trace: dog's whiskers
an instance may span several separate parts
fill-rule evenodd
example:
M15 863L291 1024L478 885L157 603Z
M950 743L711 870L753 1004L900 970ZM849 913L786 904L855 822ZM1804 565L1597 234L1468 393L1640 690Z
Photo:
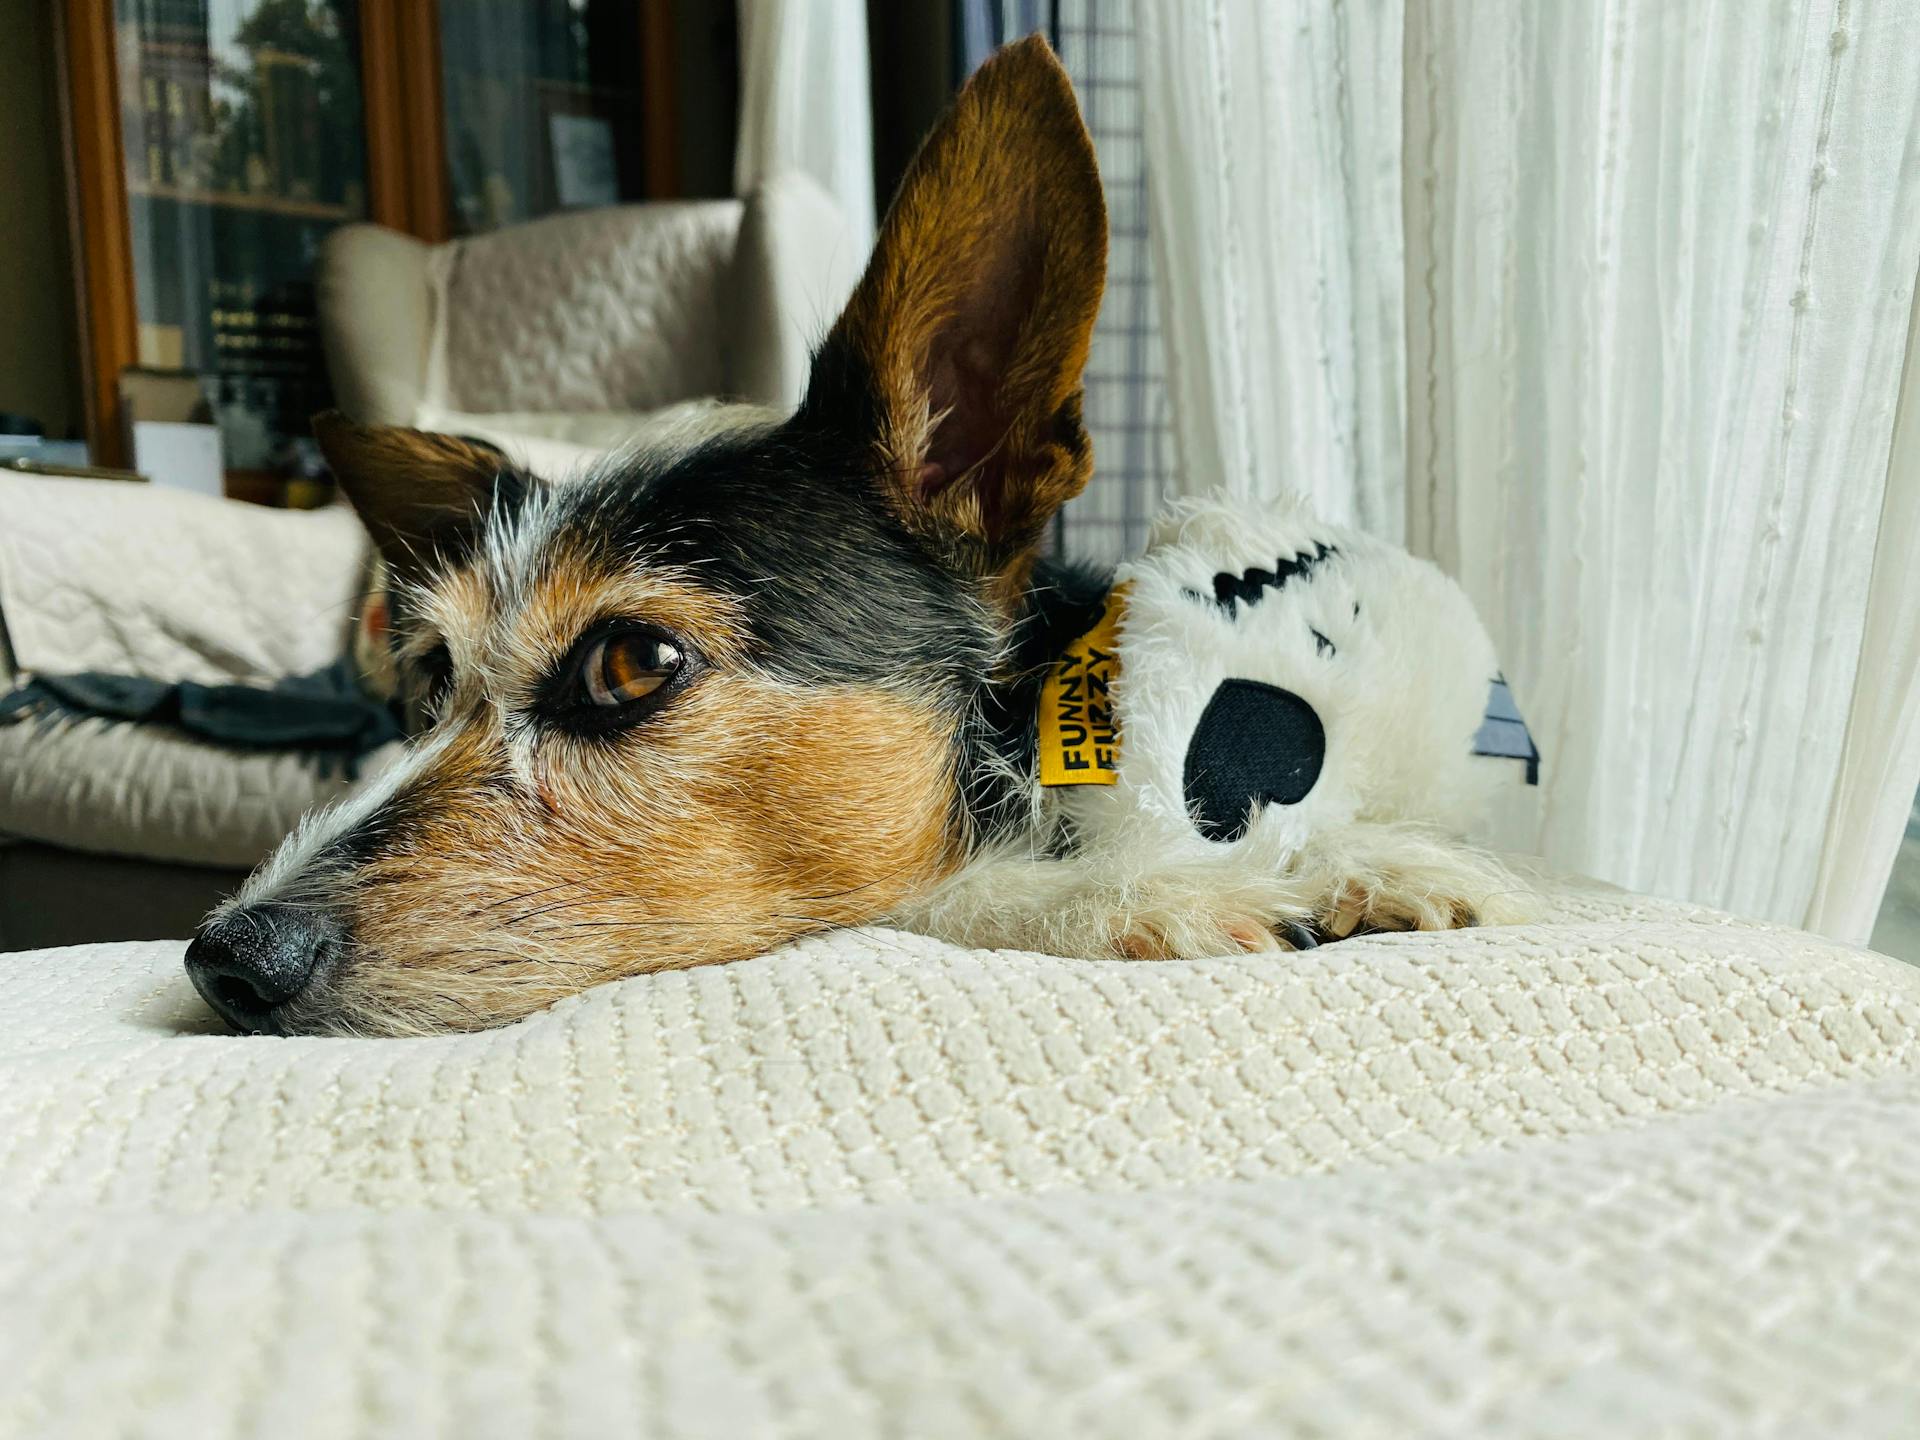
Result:
M591 878L580 878L506 896L474 907L463 913L469 918L511 904L519 903L561 890L592 883Z

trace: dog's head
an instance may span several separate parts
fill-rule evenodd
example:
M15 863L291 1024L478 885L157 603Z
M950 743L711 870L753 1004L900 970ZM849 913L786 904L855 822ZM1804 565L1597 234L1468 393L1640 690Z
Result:
M866 274L818 354L804 402L790 418L724 407L711 424L560 486L512 470L487 448L417 432L323 422L321 444L395 578L402 668L433 722L400 764L352 799L310 818L203 928L187 959L200 992L239 1029L417 1033L501 1024L596 983L652 970L748 956L810 930L873 919L960 862L969 839L970 735L1048 520L1087 480L1092 456L1080 418L1080 378L1104 275L1105 220L1095 163L1065 74L1038 40L1010 47L983 66L923 147L887 217Z

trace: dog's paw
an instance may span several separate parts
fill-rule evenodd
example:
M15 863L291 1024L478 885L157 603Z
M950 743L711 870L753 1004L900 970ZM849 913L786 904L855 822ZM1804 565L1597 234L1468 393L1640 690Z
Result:
M1336 940L1369 933L1446 930L1473 927L1483 923L1482 909L1484 902L1414 886L1399 886L1391 883L1368 885L1349 882L1338 886L1315 915L1314 927L1324 938Z
M1132 914L1115 929L1111 949L1120 958L1140 960L1195 959L1247 953L1265 953L1305 947L1289 943L1288 933L1304 934L1298 922L1288 921L1281 926L1255 913L1201 910L1182 913Z
M1529 883L1502 859L1419 826L1363 824L1316 838L1292 871L1309 896L1313 928L1322 941L1378 932L1434 931L1529 922L1538 908Z

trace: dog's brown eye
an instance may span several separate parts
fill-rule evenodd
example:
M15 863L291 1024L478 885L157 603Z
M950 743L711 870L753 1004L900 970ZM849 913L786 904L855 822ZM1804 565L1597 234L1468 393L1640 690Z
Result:
M583 658L582 679L588 700L596 707L617 708L647 697L670 682L686 662L680 649L663 637L643 632L627 632L608 635L594 643Z

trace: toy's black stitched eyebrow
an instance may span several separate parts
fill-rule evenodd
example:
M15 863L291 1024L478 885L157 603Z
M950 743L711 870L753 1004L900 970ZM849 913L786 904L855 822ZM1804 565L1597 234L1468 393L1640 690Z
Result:
M1316 541L1313 550L1297 552L1293 557L1280 559L1273 570L1252 568L1240 573L1220 572L1213 579L1214 594L1210 597L1196 589L1188 588L1183 594L1199 603L1212 603L1236 619L1239 604L1256 605L1269 588L1283 588L1291 578L1310 576L1312 569L1326 559L1339 553L1338 546Z

